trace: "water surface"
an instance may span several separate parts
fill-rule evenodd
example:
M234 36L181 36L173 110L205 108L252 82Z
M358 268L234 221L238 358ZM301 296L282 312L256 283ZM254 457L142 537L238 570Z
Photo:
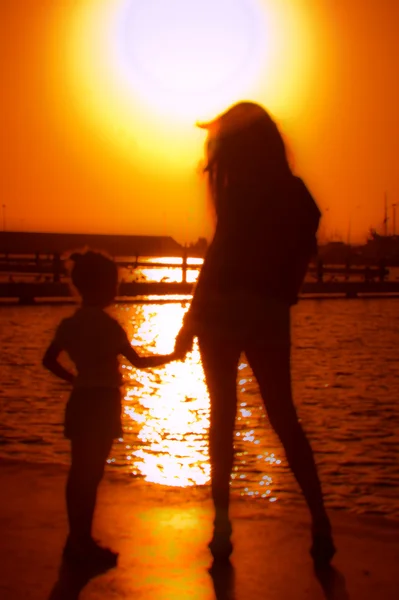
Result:
M313 444L329 506L399 518L399 299L305 300L293 309L293 388L299 414ZM115 444L110 461L113 469L156 485L191 486L193 490L209 483L209 465L207 439L209 404L197 344L184 363L176 361L161 368L140 371L122 361L124 380L124 437ZM69 388L41 368L42 354L58 322L74 310L71 306L4 306L0 308L0 456L27 461L60 463L68 462L68 442L62 438L63 412ZM243 354L238 377L238 412L235 437L236 461L232 484L233 493L274 502L295 503L301 500L279 443L266 418L256 383ZM187 305L186 304L120 304L112 307L112 312L126 328L133 345L142 353L166 353L171 351Z

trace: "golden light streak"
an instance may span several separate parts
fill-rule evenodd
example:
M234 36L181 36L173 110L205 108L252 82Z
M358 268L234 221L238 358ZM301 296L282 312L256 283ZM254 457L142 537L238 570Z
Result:
M205 440L209 422L209 402L197 346L184 362L176 361L161 368L142 371L131 369L127 377L125 415L140 425L139 439L143 443L142 447L130 453L132 471L141 473L147 481L182 487L205 484L209 479L210 470L208 456L208 449ZM155 354L168 354L173 348L175 335L181 324L185 309L180 304L172 304L161 307L145 305L138 308L140 315L140 325L134 332L133 344ZM132 399L137 400L140 408L129 405Z

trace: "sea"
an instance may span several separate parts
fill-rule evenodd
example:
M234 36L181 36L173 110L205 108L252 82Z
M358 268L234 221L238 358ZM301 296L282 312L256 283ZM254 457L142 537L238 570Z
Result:
M292 309L292 372L294 397L299 417L313 447L328 508L399 519L399 299L336 299L305 299ZM187 488L194 494L209 487L210 471L208 449L209 401L197 343L184 362L176 361L159 368L138 370L121 358L123 378L123 437L116 441L110 455L108 468L127 478L136 478L142 485ZM41 359L58 323L77 308L71 304L48 303L29 306L6 304L0 305L0 460L14 460L29 463L68 464L69 442L63 438L63 415L69 387L42 368ZM256 381L243 353L237 379L238 407L235 435L236 458L231 483L232 496L252 503L280 503L297 507L303 501L280 444L267 419ZM144 354L170 353L190 301L172 298L143 298L144 302L118 302L109 309L125 328L137 352ZM155 278L165 278L161 268Z

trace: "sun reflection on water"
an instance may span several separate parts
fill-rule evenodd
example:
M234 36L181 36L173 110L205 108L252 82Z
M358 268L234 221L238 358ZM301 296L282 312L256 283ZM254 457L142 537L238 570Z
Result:
M138 439L142 446L130 453L132 473L139 473L149 482L182 487L205 484L209 479L210 470L206 434L209 424L209 402L200 361L198 348L196 346L184 362L175 361L157 369L138 370L133 368L128 371L125 393L125 423L127 418L139 425ZM183 316L186 309L179 304L170 304L165 306L145 305L138 307L141 317L131 343L146 352L157 354L167 354L173 350L175 336L181 325Z
M121 466L133 475L152 483L177 487L190 487L208 484L210 480L210 469L208 448L209 400L197 342L184 361L175 361L158 368L138 370L125 361L121 364L125 382L123 418L124 438L116 445L114 457L109 461L116 466ZM236 456L232 477L232 487L242 495L276 501L275 495L271 490L279 477L281 469L281 461L276 454L274 442L267 434L259 439L257 423L265 417L258 393L257 385L246 362L242 361L239 366L238 385L238 405L236 429L234 440ZM180 328L188 305L176 302L167 304L153 304L119 305L115 307L116 315L126 329L132 344L140 354L169 354L173 349L176 335Z

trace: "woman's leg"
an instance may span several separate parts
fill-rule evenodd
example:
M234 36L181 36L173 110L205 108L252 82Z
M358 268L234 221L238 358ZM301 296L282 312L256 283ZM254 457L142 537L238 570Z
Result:
M103 476L106 461L112 446L112 438L101 439L93 436L75 438L71 440L71 465L66 488L66 501L70 532L69 539L72 544L79 545L86 545L92 543L92 526L96 502L98 486Z
M212 496L215 509L215 530L222 529L229 526L228 516L230 479L233 465L233 438L235 422L237 400L236 387L237 369L241 351L240 347L210 334L199 336L199 345L203 367L210 398L210 414L209 447L211 470L211 482Z
M247 345L245 351L248 361L259 384L261 393L271 425L279 437L284 447L288 463L303 493L311 513L314 528L328 533L330 527L324 504L321 487L313 454L310 444L299 421L293 402L291 384L290 351L289 345L270 348L261 344L252 343Z

